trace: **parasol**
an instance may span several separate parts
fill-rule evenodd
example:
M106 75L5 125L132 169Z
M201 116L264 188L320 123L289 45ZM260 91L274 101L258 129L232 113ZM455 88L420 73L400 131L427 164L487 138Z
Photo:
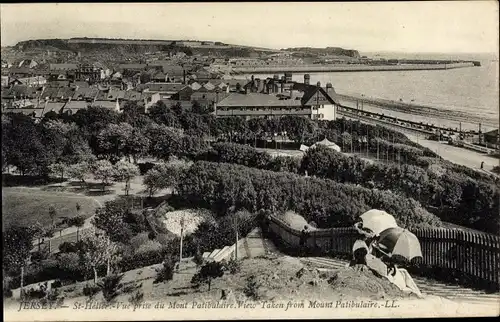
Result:
M372 209L362 214L360 217L363 223L363 228L371 230L374 235L378 235L379 234L386 229L394 227L398 227L395 218L391 215L384 211L376 209Z
M380 233L380 235L376 244L376 248L377 248L391 257L394 256L399 256L404 258L410 261L416 257L422 257L421 247L418 238L414 234L407 230L400 227L393 227L387 229Z

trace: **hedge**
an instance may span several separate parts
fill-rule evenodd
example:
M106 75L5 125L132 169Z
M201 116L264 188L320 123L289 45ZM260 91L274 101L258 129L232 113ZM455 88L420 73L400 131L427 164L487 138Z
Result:
M200 161L194 164L179 187L179 191L194 205L200 207L211 207L215 211L220 213L225 211L230 205L240 208L245 208L253 212L259 209L268 209L273 212L291 210L295 211L305 217L308 222L315 221L320 228L350 226L357 216L366 211L373 208L383 209L394 215L401 225L409 228L439 226L440 220L425 210L415 200L387 191L373 190L357 186L338 183L327 179L306 178L295 174L266 171L232 164Z

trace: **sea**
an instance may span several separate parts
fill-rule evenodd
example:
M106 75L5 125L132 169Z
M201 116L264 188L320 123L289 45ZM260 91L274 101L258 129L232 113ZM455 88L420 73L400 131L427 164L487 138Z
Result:
M430 109L423 109L419 112L406 115L400 111L388 111L376 106L365 106L369 109L398 117L417 120L438 125L456 128L460 125L464 129L478 129L480 122L482 131L488 131L499 127L499 69L498 54L408 54L383 52L360 53L371 58L429 59L476 60L481 62L481 67L469 67L446 70L350 72L333 72L309 73L311 84L315 84L319 81L323 86L330 81L337 93L357 97L367 97L402 102L418 106L430 107ZM295 81L303 82L304 73L296 73L291 77ZM340 101L345 105L356 106L354 102ZM272 75L259 74L259 77L272 77ZM428 112L436 109L437 113Z

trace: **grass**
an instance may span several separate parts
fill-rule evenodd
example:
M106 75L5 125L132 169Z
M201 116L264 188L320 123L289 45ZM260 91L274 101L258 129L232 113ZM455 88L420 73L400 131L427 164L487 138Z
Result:
M87 218L93 215L96 208L100 206L94 198L72 194L68 194L52 192L46 192L34 189L8 188L3 187L2 190L2 207L3 231L8 227L14 224L19 225L30 225L39 222L46 227L52 223L49 213L50 206L55 208L57 214L54 222L60 221L64 216L73 217L77 215L76 204L79 203L81 207L79 214Z

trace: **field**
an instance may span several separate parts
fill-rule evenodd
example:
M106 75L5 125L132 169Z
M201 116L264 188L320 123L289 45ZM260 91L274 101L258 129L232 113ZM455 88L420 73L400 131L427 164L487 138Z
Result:
M4 188L2 190L2 207L3 231L8 227L14 224L23 226L33 224L38 221L45 226L50 225L52 221L49 214L50 206L55 208L57 215L56 222L63 217L73 217L77 215L76 204L79 203L81 207L79 214L86 217L91 217L94 213L96 208L100 206L98 202L94 199L89 197L72 194L49 192L41 191L37 189L23 188Z

